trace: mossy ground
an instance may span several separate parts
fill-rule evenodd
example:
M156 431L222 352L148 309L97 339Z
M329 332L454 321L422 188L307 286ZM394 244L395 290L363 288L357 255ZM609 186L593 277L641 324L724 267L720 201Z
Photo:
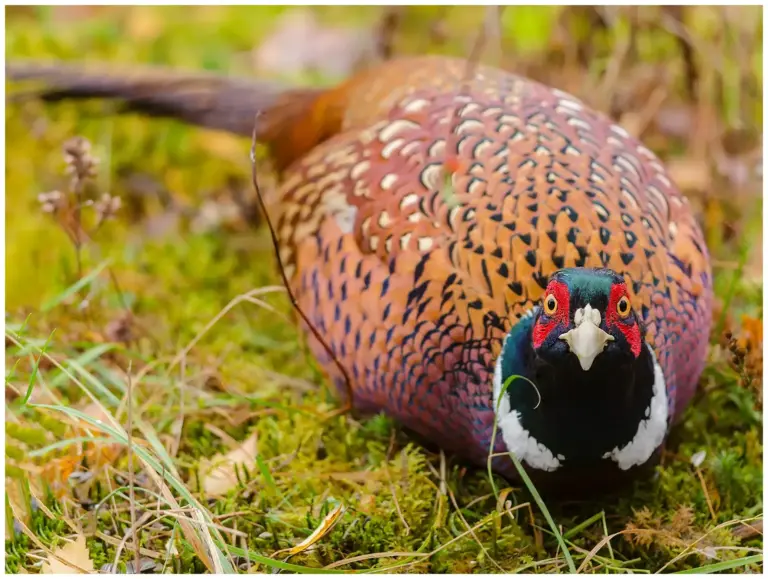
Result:
M323 418L336 404L290 321L288 299L278 290L258 295L279 313L245 300L208 326L231 300L256 288L279 285L267 232L228 212L232 189L250 192L247 141L166 121L113 116L104 103L46 106L31 102L8 107L6 115L6 514L6 571L36 571L47 550L75 532L84 532L96 569L114 560L118 544L128 533L120 564L134 561L132 517L144 522L136 535L145 556L167 571L206 571L194 544L211 536L235 568L265 571L278 564L287 570L392 568L409 572L565 571L568 564L539 508L523 488L515 488L486 474L421 447L384 416ZM703 214L715 266L719 321L699 393L673 434L657 477L618 497L586 503L548 504L577 566L593 572L678 570L722 563L743 571L761 569L762 536L743 539L741 521L762 517L762 399L756 362L734 365L721 332L753 329L747 358L756 356L756 327L762 325L761 210L760 191L713 178L691 198ZM243 54L264 36L282 8L104 8L85 15L34 8L7 9L7 56L110 60L119 63L153 63L249 73ZM589 67L571 59L584 25L563 31L560 8L512 8L504 14L503 38L515 66L573 91L573 79L581 76L581 97L603 99L588 87L610 69L627 28L625 22L591 37ZM82 288L69 290L78 277L74 246L52 217L41 211L37 194L66 187L61 145L76 134L89 138L100 161L94 192L107 191L123 200L118 219L106 223L82 252ZM700 75L709 87L715 130L751 132L762 124L762 52L741 62L737 79L700 64ZM695 109L685 92L682 60L674 37L652 22L620 69L628 78L644 67L665 66L671 73L672 103ZM212 498L200 493L200 460L231 449L255 433L258 458L224 497ZM729 41L750 31L741 23L722 24L717 9L694 8L690 23L700 45L722 58L728 72L736 54ZM448 10L443 26L447 41L434 51L465 55L484 14L477 9ZM435 8L409 8L395 46L407 52L431 49L425 31L439 14ZM670 162L692 160L691 143L650 129L649 144ZM284 551L308 537L339 503L346 507L336 526L313 547L290 557ZM379 10L330 8L320 12L328 22L359 25L376 22ZM130 456L120 441L131 420L136 477L130 477ZM117 422L93 423L102 410L87 397L86 389ZM703 450L707 454L697 472L690 458ZM223 216L205 219L205 200ZM591 553L605 536L626 531ZM196 516L219 526L201 527Z

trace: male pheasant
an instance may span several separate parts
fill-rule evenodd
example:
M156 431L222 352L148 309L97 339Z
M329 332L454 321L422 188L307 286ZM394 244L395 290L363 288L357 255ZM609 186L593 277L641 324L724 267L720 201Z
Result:
M704 364L711 321L712 275L703 236L687 203L653 153L609 119L568 94L493 67L479 65L466 80L467 63L461 59L427 56L395 59L363 72L334 88L285 90L263 82L169 71L121 72L58 64L10 63L9 78L45 81L42 97L51 100L97 96L122 100L127 110L171 116L200 125L250 136L256 111L264 111L257 128L283 178L278 199L271 209L289 281L301 307L350 376L356 409L387 412L408 428L444 448L483 466L492 451L494 470L508 477L517 476L508 452L515 454L539 484L615 487L656 463L669 426L691 399ZM344 379L321 344L310 335L311 349L343 393Z

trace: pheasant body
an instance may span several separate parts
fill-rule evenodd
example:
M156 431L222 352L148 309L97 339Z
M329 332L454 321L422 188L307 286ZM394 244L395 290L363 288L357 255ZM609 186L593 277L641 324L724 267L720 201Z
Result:
M282 171L283 181L273 211L283 261L299 304L351 376L355 407L364 411L386 411L416 433L479 464L484 464L494 442L494 453L515 452L527 466L546 472L567 465L570 476L593 475L598 467L624 471L651 461L670 423L689 402L703 367L711 321L712 281L707 248L691 210L653 153L606 117L567 94L497 69L480 66L468 82L461 82L467 65L459 59L421 57L396 59L331 90L278 95L264 117L263 135ZM539 419L549 412L586 423L631 416L638 435L623 438L612 456L607 430L583 428L582 446L609 449L598 457L574 447L573 456L549 451L569 436L567 431L540 443L559 428ZM592 369L578 366L565 330L582 326L578 340L604 335ZM525 406L523 389L540 390L521 383L499 387L512 371L547 386L537 406ZM312 350L342 392L343 380L325 349L309 333ZM583 403L565 382L583 370ZM603 409L606 394L627 391L642 401L632 406L629 393ZM494 459L494 469L512 477L512 463L503 456ZM589 397L590 382L605 384L603 394ZM660 432L639 440L644 427L650 433L655 420ZM568 412L551 404L556 399L569 400ZM113 93L131 106L130 91ZM243 134L250 133L251 118L242 117ZM617 304L631 313L616 317ZM547 347L558 354L547 363ZM549 388L549 375L561 376ZM529 438L537 427L543 436ZM495 435L505 420L507 430Z

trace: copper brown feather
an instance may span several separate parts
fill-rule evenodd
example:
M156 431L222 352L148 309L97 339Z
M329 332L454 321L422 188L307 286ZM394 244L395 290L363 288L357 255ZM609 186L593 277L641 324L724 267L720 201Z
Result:
M384 410L421 435L479 463L484 462L494 421L491 387L494 364L506 333L540 300L553 272L573 266L610 268L624 278L666 380L671 415L678 416L690 399L703 367L711 321L712 277L705 241L688 205L655 155L609 119L568 94L492 67L480 66L465 86L460 86L467 65L461 59L429 56L394 59L328 90L282 89L262 82L198 74L89 72L84 68L13 63L7 68L9 78L44 81L41 96L50 99L96 96L122 99L128 110L172 116L200 125L250 136L256 110L265 110L258 134L269 147L284 176L273 216L289 280L303 310L322 333L352 378L356 407L365 410ZM340 387L341 379L323 348L310 336L313 351Z

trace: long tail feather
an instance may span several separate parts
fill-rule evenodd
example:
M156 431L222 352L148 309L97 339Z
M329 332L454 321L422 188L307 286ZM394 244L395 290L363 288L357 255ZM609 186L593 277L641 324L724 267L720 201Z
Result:
M272 82L198 72L183 72L159 68L119 70L104 64L97 65L73 64L21 60L7 63L6 78L10 80L40 83L42 87L11 94L10 101L33 97L52 102L74 99L102 98L121 101L123 111L153 116L170 117L198 126L225 131L244 136L251 136L257 112L263 113L259 120L258 135L273 151L278 168L284 168L304 152L300 142L296 148L282 140L297 133L297 127L308 114L316 100L324 91L320 89L294 89Z

